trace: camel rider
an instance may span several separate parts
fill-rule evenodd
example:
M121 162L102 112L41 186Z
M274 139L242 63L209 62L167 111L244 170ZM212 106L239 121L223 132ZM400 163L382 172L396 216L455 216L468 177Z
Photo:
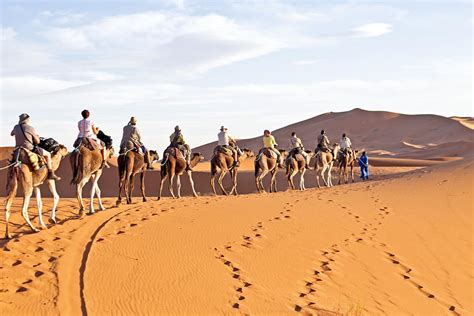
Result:
M175 126L174 131L175 132L170 135L170 146L168 147L178 148L184 154L186 161L188 170L191 170L190 162L191 154L191 149L187 143L186 142L179 126Z
M331 150L330 147L330 143L328 138L325 132L325 130L321 130L321 132L317 139L318 144L317 145L317 152L319 151L328 152Z
M55 175L53 168L52 170L51 153L38 146L40 142L40 138L36 131L30 124L30 118L28 114L24 113L19 116L19 123L15 125L10 135L15 137L15 147L22 147L26 149L34 152L45 158L48 170L48 174L47 179L54 180L60 180L61 178Z
M306 167L308 170L309 162L308 155L305 151L301 139L297 137L295 132L292 132L290 140L289 139L290 145L290 153L293 155L300 154L304 157L305 161Z
M340 151L346 154L352 155L353 153L351 141L349 137L348 138L344 132L342 135L342 137L340 143Z
M80 113L83 119L78 122L78 130L79 128L78 140L84 138L88 138L92 145L92 142L97 145L97 149L101 150L102 160L101 169L105 167L109 168L106 157L106 146L96 137L99 132L99 128L97 128L93 122L89 119L90 113L88 110L84 110ZM76 147L77 140L74 146Z
M235 139L228 134L228 129L223 126L221 126L220 131L218 134L218 146L222 147L231 151L233 156L234 162L233 167L238 166L238 156L241 155L239 148L237 146Z
M264 132L263 141L264 148L266 148L274 152L277 156L278 167L282 168L283 166L281 159L281 154L277 148L278 145L274 137L269 130L265 130Z
M131 150L137 149L137 151L144 154L144 159L148 169L153 169L149 157L148 152L146 148L141 141L141 135L136 125L138 120L134 117L131 118L127 125L123 127L123 134L120 147L120 154L123 154Z

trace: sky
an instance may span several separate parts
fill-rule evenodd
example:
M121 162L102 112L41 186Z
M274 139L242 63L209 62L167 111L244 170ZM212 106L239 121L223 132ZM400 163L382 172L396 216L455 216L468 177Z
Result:
M83 109L89 109L94 123L119 144L123 126L135 115L145 145L160 151L168 145L168 138L176 124L180 126L187 141L193 147L215 140L220 126L224 124L235 138L246 138L330 111L337 112L358 108L413 114L429 113L447 116L473 116L472 55L473 10L471 1L407 1L403 0L367 1L271 1L251 0L241 1L219 0L204 1L182 0L96 0L78 1L56 0L2 0L1 5L1 65L0 146L14 146L14 140L10 133L20 114L26 112L31 116L32 124L41 136L54 138L71 148L77 134L77 122Z

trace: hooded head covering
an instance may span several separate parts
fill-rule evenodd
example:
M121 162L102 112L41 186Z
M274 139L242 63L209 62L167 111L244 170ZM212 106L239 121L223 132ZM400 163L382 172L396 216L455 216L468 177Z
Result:
M28 120L31 117L28 114L24 113L20 115L19 118L19 124L21 124Z

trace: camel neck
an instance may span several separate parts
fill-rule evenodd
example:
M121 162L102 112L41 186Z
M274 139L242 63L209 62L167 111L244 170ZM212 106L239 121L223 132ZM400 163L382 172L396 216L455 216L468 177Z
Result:
M59 167L60 163L62 159L62 156L59 150L57 153L51 156L51 165L53 170L56 171Z

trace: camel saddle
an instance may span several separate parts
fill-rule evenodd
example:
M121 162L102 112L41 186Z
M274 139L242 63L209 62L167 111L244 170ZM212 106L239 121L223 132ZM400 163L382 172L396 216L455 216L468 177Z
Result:
M186 160L182 151L177 147L168 147L165 152L165 154L167 153L171 155L175 158L181 160Z
M231 157L233 157L233 153L231 149L230 149L219 145L214 148L214 155L221 153Z
M20 162L25 163L28 165L35 171L42 169L46 164L45 158L42 156L36 153L25 148L16 147L13 153L13 157L19 157L19 152L22 148L26 153L28 158L28 161L22 161Z
M272 158L277 159L278 156L277 155L274 151L268 148L263 148L259 150L259 155L264 155L268 158Z
M73 145L74 148L84 147L92 151L97 150L101 150L99 146L95 140L85 137L81 137L83 138L77 138Z

